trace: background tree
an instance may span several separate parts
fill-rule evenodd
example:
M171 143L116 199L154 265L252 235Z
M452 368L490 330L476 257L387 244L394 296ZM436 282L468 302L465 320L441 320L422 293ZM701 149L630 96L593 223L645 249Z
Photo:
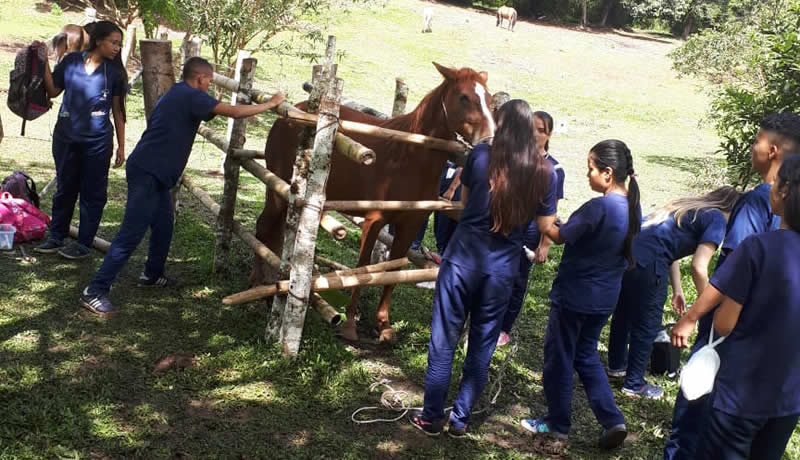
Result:
M321 32L328 17L326 13L334 10L340 15L355 3L367 3L371 0L175 0L182 16L182 23L191 25L191 34L202 36L211 49L213 58L218 67L218 72L230 74L239 50L248 50L254 52L264 51L283 54L290 53L300 53L310 57L314 55L304 51L303 44L315 44L323 39ZM277 43L271 39L280 32L291 32L296 34L300 41L283 41Z
M761 119L766 113L788 111L800 112L800 40L797 32L800 28L800 0L773 0L762 2L738 2L738 16L732 16L718 28L706 30L692 37L672 55L675 69L681 74L701 77L711 84L706 87L712 99L708 118L721 138L720 152L725 154L730 179L735 184L745 186L754 178L750 165L750 145L758 130Z

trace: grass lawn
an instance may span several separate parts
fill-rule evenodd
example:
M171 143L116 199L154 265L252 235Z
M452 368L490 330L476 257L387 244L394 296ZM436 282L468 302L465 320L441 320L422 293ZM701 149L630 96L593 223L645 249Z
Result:
M547 298L561 250L535 271L517 329L519 348L506 367L500 395L493 409L475 416L467 440L428 439L406 423L355 425L349 416L358 407L378 404L381 392L368 390L373 382L387 377L395 388L410 392L413 405L421 405L430 325L431 292L403 285L394 292L392 316L399 341L393 349L345 346L314 312L308 315L301 355L294 361L283 359L277 346L264 342L265 303L223 307L220 298L245 288L253 256L235 239L230 271L212 277L213 221L200 203L185 195L168 262L168 274L180 281L177 287L162 291L134 287L147 253L145 244L135 253L109 296L123 311L114 320L101 320L77 307L77 296L103 261L100 254L78 263L39 254L35 264L23 264L18 250L0 256L0 458L444 458L544 458L517 426L520 418L544 413L545 405L541 387L542 347L548 308ZM432 34L420 34L422 1L396 0L386 5L340 17L326 33L335 34L343 54L338 73L345 81L345 97L390 112L395 77L403 76L410 85L409 108L441 80L430 61L488 71L491 91L504 90L565 122L568 131L554 136L551 149L567 170L566 195L561 214L566 215L592 196L585 178L586 151L599 140L615 137L626 141L633 151L645 210L714 182L716 137L701 121L707 102L696 90L696 82L676 79L666 54L679 44L653 35L584 31L521 21L513 33L495 28L493 16L436 3ZM579 383L576 387L569 458L658 459L669 429L676 382L656 377L669 393L663 401L630 400L615 392L632 434L622 449L606 455L593 448L598 429ZM82 14L67 12L57 17L43 11L34 0L0 0L0 88L7 88L15 45L52 36L62 24L80 21ZM24 168L43 186L54 174L49 142L56 111L28 125L28 137L19 138L19 120L0 106L6 137L0 145L0 173ZM310 77L310 64L290 58L258 55L257 87L285 89L293 102L303 99L300 83ZM223 182L203 172L219 166L218 150L198 137L187 173L219 200ZM120 225L126 194L124 170L113 170L100 236L111 240ZM251 229L263 206L264 186L244 173L236 215ZM357 259L358 235L352 231L342 245L320 234L319 253L352 266ZM144 127L141 86L137 84L128 101L127 150L130 154ZM247 147L262 149L271 118L251 122ZM379 290L364 290L362 335L371 328ZM155 364L169 355L193 356L193 365L154 374ZM493 360L488 389L493 386L509 352L501 349ZM800 458L800 437L794 436L785 458ZM453 390L457 384L464 355L459 351L454 366ZM216 119L213 126L223 131L225 122ZM485 395L478 406L486 407L490 398ZM687 293L691 283L686 265Z

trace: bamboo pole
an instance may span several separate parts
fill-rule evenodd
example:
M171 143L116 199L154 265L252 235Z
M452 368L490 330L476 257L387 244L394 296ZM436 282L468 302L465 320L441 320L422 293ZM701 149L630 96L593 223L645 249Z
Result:
M96 249L102 252L107 253L111 245L111 243L99 237L95 237L91 245ZM79 233L79 229L76 227L71 225L69 229L69 235L77 240Z
M407 283L415 283L427 281L435 281L438 275L439 267L434 268L361 274L338 277L330 277L320 276L313 279L312 290L316 292L365 286L376 286L393 285ZM290 284L287 279L274 284L259 286L225 297L222 301L224 305L236 305L249 302L263 298L288 293Z
M347 235L347 228L336 219L327 213L323 213L321 218L320 227L333 237L335 240L340 241L344 239Z
M459 210L463 209L463 205L444 200L403 201L358 200L334 200L325 202L325 210L348 211L367 211L372 210L395 211L438 211Z
M251 160L242 161L241 166L260 180L272 191L276 193L285 201L289 202L289 200L291 189L288 183L258 163L254 160L250 159Z
M348 269L343 270L339 270L322 275L328 277L332 276L337 277L354 275L366 273L375 273L393 270L402 268L409 264L409 258L404 257L375 264Z
M266 246L262 243L251 233L245 230L238 221L234 219L232 227L233 233L242 239L254 252L258 256L271 266L277 268L280 264L280 259ZM204 191L195 185L187 175L182 178L182 185L188 190L208 209L216 216L219 214L220 206Z
M228 149L224 151L222 169L224 176L224 185L220 208L216 223L216 236L213 267L212 272L217 273L227 266L230 253L233 222L237 197L237 193L239 188L240 160L228 154L233 149L241 149L245 143L248 118L230 119L228 141ZM241 87L248 88L252 85L258 60L249 58L240 58L237 62L237 72ZM235 100L238 93L234 93Z
M263 151L244 149L231 149L229 155L233 157L241 160L254 159L265 159L265 152Z
M330 259L326 258L322 256L316 255L315 258L315 262L316 262L334 269L337 270L351 270L351 268Z
M311 302L314 310L318 312L325 321L332 326L335 327L339 326L343 321L342 314L333 307L327 302L317 293L312 293L311 298Z
M212 129L205 125L201 124L198 129L197 133L199 134L218 148L223 151L227 151L229 147L228 142L224 137Z
M326 91L320 103L318 120L307 180L306 205L302 207L298 223L290 276L290 292L287 298L280 334L280 340L284 354L294 357L299 352L307 309L311 293L313 261L317 237L317 228L319 227L325 201L325 186L329 177L331 161L338 125L341 95L343 88L343 80L336 78L332 61L335 55L335 37L329 36L326 52L326 66L325 75L321 81L320 90Z
M367 166L373 165L377 156L374 151L356 142L352 141L345 136L339 136L337 135L334 141L334 149L345 157L362 165Z

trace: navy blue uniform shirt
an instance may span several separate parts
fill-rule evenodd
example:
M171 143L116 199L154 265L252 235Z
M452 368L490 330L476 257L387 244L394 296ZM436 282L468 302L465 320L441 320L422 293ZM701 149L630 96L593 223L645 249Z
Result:
M797 337L800 327L800 234L790 230L778 230L753 236L743 241L735 251L729 255L727 262L715 272L710 282L722 293L743 306L738 322L729 336L718 348L721 359L721 366L716 378L712 404L717 409L730 414L747 418L768 417L781 417L800 414L800 342Z
M628 265L624 253L624 242L628 228L628 198L620 194L612 193L605 196L594 198L587 202L571 215L568 221L560 227L560 233L565 245L558 272L550 293L552 303L579 313L596 314L611 314L616 307L623 275Z
M465 268L492 275L511 277L519 275L519 258L522 252L522 227L515 228L508 236L490 230L492 224L490 211L489 169L490 147L486 142L474 147L467 159L461 175L462 184L469 189L467 202L455 231L448 244L443 257L449 261ZM556 179L555 172L550 169L550 188L542 203L538 205L536 215L547 216L555 214Z
M111 61L104 60L91 74L87 74L84 64L84 52L76 52L66 55L53 71L52 75L55 86L64 90L54 134L66 142L90 142L97 141L108 142L109 137L113 137L113 126L110 120L112 108L112 97L124 95L127 83Z
M172 187L177 183L187 163L195 137L201 121L210 121L214 116L212 110L220 102L204 92L193 88L184 82L179 82L159 99L152 113L145 131L129 159L129 163L153 175L164 185Z
M559 200L564 198L564 192L565 172L559 162L551 155L547 154L545 157L551 164L556 175L555 189L556 197L556 202ZM532 220L527 227L523 239L523 244L527 246L530 249L538 248L541 237L536 220Z
M767 184L761 184L745 193L737 202L728 221L725 238L722 246L722 250L716 264L715 271L722 267L731 251L735 250L743 240L750 236L778 229L780 225L780 218L772 213L769 196L771 186ZM698 331L698 338L708 337L715 309L705 315L699 320Z
M718 247L724 239L727 223L723 213L717 209L705 209L698 212L688 212L683 217L679 228L672 214L661 223L650 225L646 222L641 231L634 241L634 253L637 264L643 268L654 262L659 273L667 273L670 263L693 254L701 243L711 243Z

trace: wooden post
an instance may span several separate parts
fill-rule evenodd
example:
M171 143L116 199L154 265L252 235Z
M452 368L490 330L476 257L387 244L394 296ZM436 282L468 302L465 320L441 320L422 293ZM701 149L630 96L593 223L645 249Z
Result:
M220 210L216 224L216 239L213 272L218 274L227 264L230 251L233 220L239 184L240 161L231 155L224 155L224 161L222 166L224 175L224 187ZM240 118L233 121L228 139L228 153L233 149L239 149L243 147L246 139L246 129L249 118ZM247 89L251 87L257 63L256 59L246 58L238 63L237 70L240 86ZM235 99L238 93L234 93Z
M130 56L134 53L136 41L136 27L132 24L127 27L126 32L126 36L124 45L121 51L121 56L122 62L124 67L128 67L127 66Z
M330 170L331 157L338 128L339 108L343 86L343 80L336 78L333 61L335 54L335 37L330 36L326 48L326 63L319 86L325 93L320 102L318 121L310 162L305 195L306 202L301 211L297 227L294 252L289 279L290 287L284 311L279 337L284 354L290 356L295 356L299 351L312 284L314 254L316 246L317 233L325 200L325 188Z
M392 113L392 117L396 117L405 113L409 89L407 85L404 80L398 77L396 80L396 86L393 106Z
M239 83L239 91L243 92L247 94L252 85L252 81L249 85L243 85L242 74L243 61L250 57L250 51L240 50L238 53L235 67L234 78ZM230 142L234 127L235 120L232 118L228 118L227 123L226 139ZM239 92L232 92L231 97L230 105L234 106L238 104L246 104L250 101L241 100L238 96ZM220 172L225 173L225 164L227 156L227 151L222 152L220 167ZM243 148L243 143L241 146L237 146L237 148Z
M302 206L297 202L305 200L310 150L314 133L313 128L306 127L301 131L296 156L293 175L290 188L292 192L288 196L286 219L284 230L284 239L281 257L282 262L278 274L278 279L288 279L293 262L295 239ZM282 326L287 299L284 294L273 299L267 326L266 337L268 341L280 341ZM321 88L324 83L323 73L325 69L320 65L315 65L312 71L312 80L314 87L309 96L307 109L309 113L316 113L321 99Z
M280 338L284 354L294 357L299 351L308 303L311 290L313 259L316 246L317 232L325 199L325 185L329 177L331 155L336 132L338 128L339 104L343 88L343 79L332 78L327 82L329 86L327 94L323 98L320 105L320 123L318 124L312 154L306 196L306 204L303 208L298 225L293 264L290 276L290 289L282 323Z
M180 49L180 61L181 66L191 57L197 56L201 56L201 49L202 39L198 37L194 37L190 38L187 36L185 36Z

